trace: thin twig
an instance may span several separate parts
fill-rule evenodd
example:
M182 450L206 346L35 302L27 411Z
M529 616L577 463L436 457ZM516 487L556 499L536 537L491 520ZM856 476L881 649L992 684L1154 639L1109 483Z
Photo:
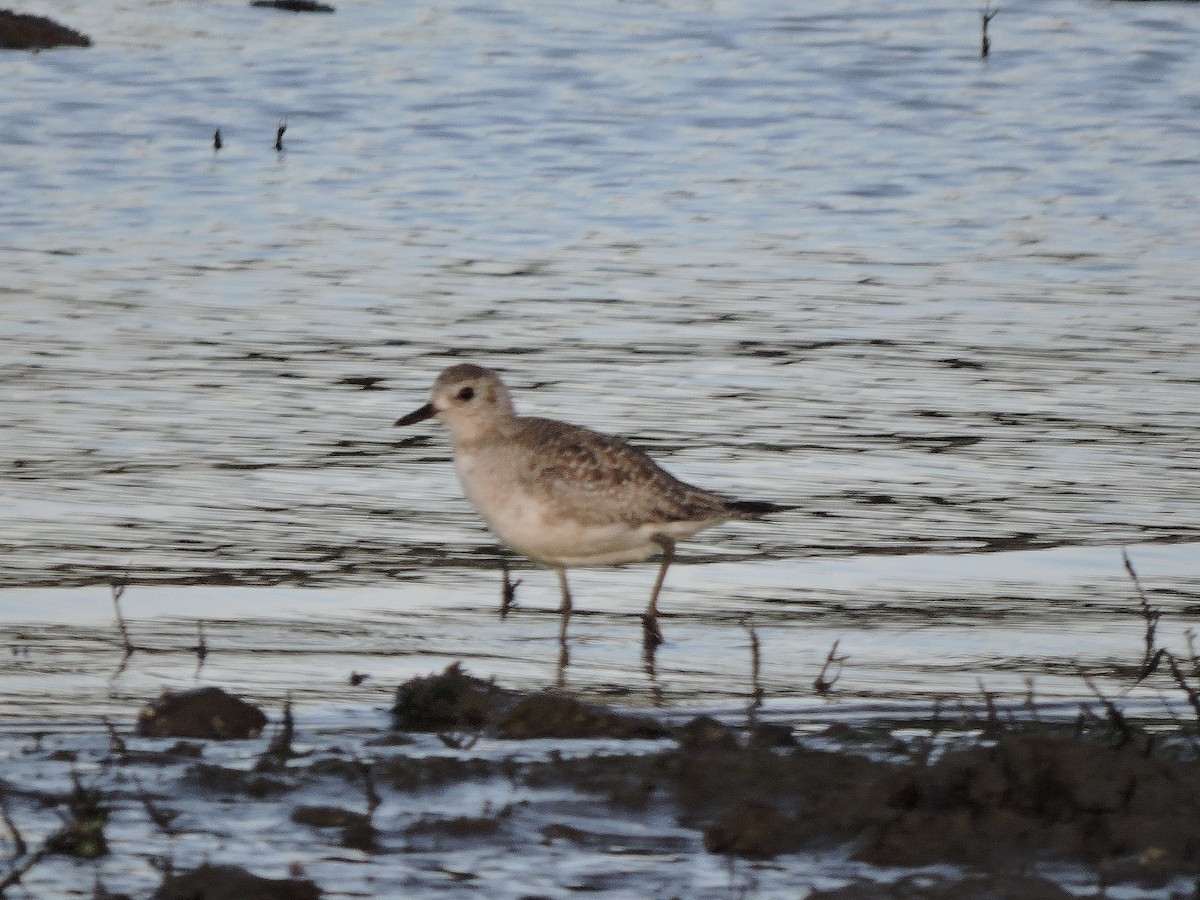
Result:
M1184 633L1185 641L1188 647L1190 661L1192 668L1192 677L1200 677L1200 657L1198 657L1195 641L1195 634L1192 628L1187 628Z
M986 721L984 729L984 733L989 736L999 734L1002 728L995 702L995 695L987 690L981 679L978 683L979 689L983 698L986 712Z
M112 753L121 758L125 757L128 751L125 742L118 733L114 725L105 717L102 721L109 735L110 741L110 749Z
M1200 692L1189 684L1174 655L1166 650L1162 650L1162 656L1166 661L1173 677L1177 685L1184 693L1199 722L1200 720Z
M837 638L830 649L819 673L813 684L815 692L821 696L827 696L832 690L841 675L848 656L836 656L840 642ZM836 667L832 677L828 676L831 665Z
M368 820L372 817L377 808L381 805L382 799L377 790L370 766L357 757L354 759L359 776L362 780Z
M7 797L2 786L0 786L0 817L8 830L12 839L16 852L14 856L18 858L25 855L28 849L26 842L12 817L8 806Z
M1082 669L1077 667L1079 675L1089 689L1097 699L1105 710L1111 724L1120 733L1120 740L1116 748L1122 747L1132 739L1133 732L1127 720L1117 707L1113 701L1103 694L1090 675L1086 674Z
M918 746L914 759L919 765L923 767L928 765L937 746L943 727L942 714L944 701L942 697L936 696L933 701L929 726L929 734Z
M761 670L761 646L756 630L751 622L747 620L746 625L749 635L749 642L751 662L751 676L752 695L751 709L761 708L764 696L764 690L761 684L760 676Z
M289 692L285 700L280 728L275 732L268 746L260 756L255 765L255 772L265 772L278 771L286 765L287 761L296 755L292 747L294 736L294 721L291 696Z
M1025 680L1027 690L1025 702L1026 706L1029 711L1032 722L1040 724L1041 720L1037 708L1035 698L1035 684L1033 676L1029 676Z
M127 582L115 582L111 585L112 597L115 613L117 626L122 642L126 657L131 656L136 650L130 639L129 634L120 606L120 602L126 590Z
M1135 683L1142 681L1156 670L1164 652L1162 648L1156 648L1156 639L1157 627L1162 613L1151 606L1127 552L1122 548L1122 555L1124 566L1134 586L1137 595L1142 616L1145 623L1144 651L1141 669Z
M175 836L178 832L172 824L179 814L175 811L161 809L156 805L142 783L135 776L131 775L131 779L137 790L137 797L153 824L169 837Z
M19 883L24 875L51 854L48 842L44 842L37 851L29 855L19 864L13 867L0 881L0 897L10 887Z

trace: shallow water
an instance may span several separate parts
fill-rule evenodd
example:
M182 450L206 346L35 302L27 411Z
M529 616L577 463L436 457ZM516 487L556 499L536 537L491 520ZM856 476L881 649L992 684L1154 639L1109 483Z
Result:
M359 720L377 727L397 682L462 659L473 672L522 689L553 685L666 714L739 713L760 687L764 717L791 723L924 717L932 702L1027 694L1067 716L1089 692L1080 671L1134 712L1161 716L1164 681L1132 687L1145 631L1120 552L1126 547L1161 620L1160 641L1180 649L1200 606L1200 385L1199 20L1193 3L1008 2L992 24L993 56L979 60L977 4L714 3L415 5L343 2L334 16L291 16L229 2L26 4L94 37L93 49L0 55L0 706L6 774L56 789L104 755L103 716L123 731L158 690L216 682L277 710L290 694L310 743L354 745ZM650 565L574 573L577 610L563 657L554 576L513 559L518 605L500 618L500 553L461 497L437 423L400 432L390 423L419 404L441 367L469 359L502 369L523 409L627 435L682 477L727 493L797 505L769 522L723 526L682 546L662 600L667 641L652 661L642 655L638 617L654 575ZM185 837L162 839L128 797L111 836L128 850L101 867L109 889L151 887L150 856L306 865L329 893L468 894L443 869L479 872L501 893L530 883L555 896L583 884L645 897L647 884L694 896L790 896L856 873L829 855L740 868L689 845L659 856L541 846L338 858L248 806L219 829L198 826L204 805L182 801ZM62 862L35 871L29 890L90 893L92 867ZM26 747L31 730L53 731L78 761L49 768ZM812 689L834 640L846 660L829 698ZM462 810L508 802L503 783L463 789ZM126 659L115 625L109 584L120 580L133 654ZM21 808L31 838L53 818ZM205 750L247 766L254 749ZM285 152L270 146L286 118Z
M466 657L479 673L668 705L739 703L750 689L750 627L756 630L768 702L803 703L834 639L849 657L839 688L844 698L895 704L987 689L1083 697L1077 663L1124 691L1141 650L1142 624L1120 553L1127 546L1173 640L1192 619L1200 592L1200 510L1197 143L1197 18L1189 5L1060 2L1008 5L993 23L993 56L978 60L975 7L837 4L812 14L791 4L398 7L384 2L347 5L334 16L287 16L237 4L57 4L45 11L96 39L93 49L2 56L1 122L0 571L5 717L95 719L166 685L192 682L199 619L211 652L201 676L276 702L289 691L317 704L380 698L399 679ZM725 526L686 544L662 600L668 641L650 668L642 657L635 620L654 574L650 565L578 573L568 666L560 667L553 576L520 566L517 610L498 620L500 554L461 497L436 423L400 432L390 422L418 404L440 367L469 358L503 370L522 408L630 436L682 477L726 492L798 505L770 522ZM122 670L107 584L126 580L125 615L141 652ZM279 120L286 119L285 153L270 148ZM374 676L351 691L350 671Z

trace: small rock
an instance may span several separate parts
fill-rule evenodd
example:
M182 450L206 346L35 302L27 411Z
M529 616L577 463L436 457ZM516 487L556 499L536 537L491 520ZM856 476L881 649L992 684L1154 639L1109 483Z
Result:
M144 736L214 739L218 740L255 738L260 735L267 721L265 713L258 707L215 687L206 687L183 691L167 693L143 707L138 716L138 732Z
M319 900L321 893L313 881L300 879L271 879L257 876L237 866L207 864L179 875L168 875L150 900Z

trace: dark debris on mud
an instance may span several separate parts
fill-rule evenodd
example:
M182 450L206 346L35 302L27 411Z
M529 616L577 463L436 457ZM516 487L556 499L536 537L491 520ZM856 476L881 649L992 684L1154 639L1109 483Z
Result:
M334 848L350 848L378 859L394 853L436 853L478 845L603 847L610 838L586 827L588 822L674 822L693 839L683 848L679 831L624 839L645 853L708 853L748 860L775 860L793 853L831 852L861 863L903 871L950 865L965 873L961 878L917 872L885 883L859 879L814 898L1056 898L1068 895L1043 873L1065 865L1092 872L1098 884L1130 883L1149 888L1175 888L1200 876L1200 764L1193 742L1158 738L1121 720L1119 729L1098 716L1072 724L1030 720L1001 723L992 717L965 736L940 741L936 733L906 741L841 725L798 740L790 727L776 723L735 727L704 715L674 726L647 715L620 712L559 692L518 694L453 667L399 686L391 727L351 751L287 752L266 770L207 760L206 745L190 739L156 751L116 744L105 766L118 774L103 788L75 780L72 792L57 797L0 782L5 820L16 835L15 806L21 801L61 807L77 824L18 854L0 894L35 863L62 853L91 858L115 851L103 836L109 810L139 805L163 831L179 828L175 807L197 796L228 804L272 804L287 821ZM156 898L249 896L303 898L322 896L318 883L306 878L248 881L258 876L211 861L197 869L165 874ZM533 793L567 794L603 815L582 821L544 810L535 816L528 800L461 815L417 800L499 781ZM158 765L154 795L146 793L132 768ZM380 821L380 804L397 800L414 815ZM601 740L601 749L567 752L576 740ZM548 738L557 744L533 753L523 741ZM437 754L423 732L435 732L447 749ZM492 742L487 752L472 752L482 735ZM338 803L311 803L315 792ZM495 745L512 741L511 754Z

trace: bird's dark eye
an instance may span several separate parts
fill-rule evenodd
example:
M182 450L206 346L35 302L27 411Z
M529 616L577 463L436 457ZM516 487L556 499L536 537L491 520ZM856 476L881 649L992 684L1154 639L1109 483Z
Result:
M461 388L457 395L458 399L465 401L469 401L474 398L475 393L474 388L470 386Z

